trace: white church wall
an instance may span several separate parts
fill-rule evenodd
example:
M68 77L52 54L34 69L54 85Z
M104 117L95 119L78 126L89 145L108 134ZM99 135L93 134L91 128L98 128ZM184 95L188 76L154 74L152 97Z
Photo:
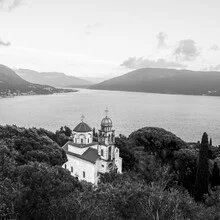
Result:
M98 150L98 144L95 144L91 146L89 147L92 148Z
M98 173L99 173L99 161L101 160L97 160L95 164L95 178L94 183L96 186L99 182L99 179L100 177Z
M98 165L98 171L101 173L106 173L107 171L107 163L105 161L101 160L99 160Z
M119 150L116 146L115 148L115 157L116 159L119 158Z
M113 144L111 147L111 159L113 160L115 157L115 146Z
M68 145L68 151L76 154L82 155L88 148L88 147L81 148L79 147L73 146L69 144Z
M72 176L77 176L79 180L84 180L90 182L94 184L97 182L97 165L81 159L76 157L70 156L72 155L67 155L67 157L68 161L63 165L63 168L65 168L65 164L66 164L66 168L70 171ZM84 176L85 173L85 178ZM72 166L72 170L71 168Z
M120 155L119 150L116 146L115 149L115 165L117 166L119 174L120 173L122 173L122 158L118 155Z
M108 147L104 145L99 145L99 153L101 157L101 159L108 160Z
M118 173L122 173L122 158L120 157L115 160L115 165L116 165L118 169Z
M93 140L92 133L90 132L83 132L81 133L73 133L73 134L72 138L74 143L81 144L89 144L93 142Z

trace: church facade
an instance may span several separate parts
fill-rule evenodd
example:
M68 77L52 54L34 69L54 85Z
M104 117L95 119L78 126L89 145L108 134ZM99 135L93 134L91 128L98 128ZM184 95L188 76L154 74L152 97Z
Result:
M63 163L63 168L68 169L72 175L76 177L80 180L84 180L93 184L97 185L99 181L100 175L115 170L119 173L122 173L122 158L120 157L119 150L115 145L115 132L112 128L113 124L111 119L107 115L107 110L106 112L106 117L102 119L101 123L101 127L98 133L98 139L96 142L94 141L92 128L82 120L73 130L72 135L70 139L63 147L66 153L68 161L64 165Z

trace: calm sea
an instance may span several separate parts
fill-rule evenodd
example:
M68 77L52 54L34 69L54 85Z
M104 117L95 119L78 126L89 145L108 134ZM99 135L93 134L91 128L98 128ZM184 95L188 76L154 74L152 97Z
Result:
M42 96L28 96L0 99L0 124L15 124L19 126L32 127L42 127L54 131L65 125L74 128L80 121L81 115L85 114L85 122L99 130L101 120L105 115L104 111L108 106L109 112L109 116L112 120L116 134L120 134L128 135L132 132L142 127L149 126L154 126L163 128L172 132L181 138L186 141L197 141L201 139L202 134L206 131L213 140L214 145L220 144L220 97L193 96L177 95L150 94L146 93L108 91L85 90L79 90L79 92L73 93L48 95Z

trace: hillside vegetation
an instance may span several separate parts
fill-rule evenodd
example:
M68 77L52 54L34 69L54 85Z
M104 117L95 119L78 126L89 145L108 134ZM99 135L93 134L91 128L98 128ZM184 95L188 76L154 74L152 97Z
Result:
M71 220L89 219L93 220L114 219L121 220L126 219L135 220L155 219L172 220L196 219L216 220L220 218L220 188L220 149L208 143L208 135L204 133L201 143L190 145L171 133L161 128L147 127L135 131L128 137L121 135L116 138L116 145L120 150L120 154L123 160L123 174L109 173L101 176L101 182L98 187L85 182L80 182L61 166L66 160L66 156L61 147L68 139L72 130L65 126L54 133L46 130L33 128L27 129L14 126L0 126L0 219L45 220L58 220L62 219ZM208 169L203 170L203 164L208 162ZM198 182L208 183L208 185L198 184Z
M142 69L138 69L118 77L104 81L104 82L94 85L89 88L94 89L107 90L130 91L142 92L155 93L175 94L198 95L220 95L220 72L208 71L200 71L180 70L170 69L148 68L144 68Z

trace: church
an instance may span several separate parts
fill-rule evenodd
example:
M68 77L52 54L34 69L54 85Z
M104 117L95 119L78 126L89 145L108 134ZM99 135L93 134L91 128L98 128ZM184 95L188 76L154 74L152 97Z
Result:
M84 180L92 183L97 185L99 181L100 175L114 170L118 172L118 173L122 173L122 159L119 154L119 149L115 145L115 131L111 128L113 127L112 120L108 116L108 110L106 110L106 117L102 119L101 123L101 127L98 133L98 137L97 141L94 141L92 128L84 122L84 116L82 116L81 121L73 130L70 140L66 143L63 147L66 153L68 161L64 165L63 163L63 168L68 169L72 175L76 177L80 180Z

